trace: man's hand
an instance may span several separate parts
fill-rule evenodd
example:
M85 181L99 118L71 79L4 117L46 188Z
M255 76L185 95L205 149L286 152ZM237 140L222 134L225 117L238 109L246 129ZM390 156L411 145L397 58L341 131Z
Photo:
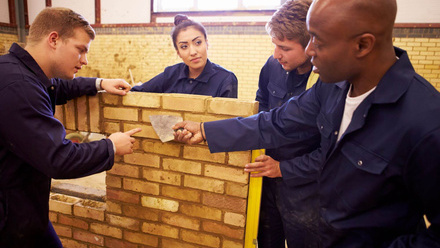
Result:
M252 177L260 177L264 176L272 178L278 177L282 177L281 171L280 168L280 163L269 156L265 155L261 155L256 158L254 163L250 163L245 165L245 167L244 171L247 172L256 172L249 175Z
M113 143L116 151L115 152L116 155L124 155L133 153L133 144L136 140L130 136L141 131L141 128L136 128L123 133L121 132L114 133L112 134L108 137Z
M113 94L120 95L124 96L131 88L130 84L125 81L126 80L120 79L103 79L101 82L101 88L109 93Z
M173 126L172 129L176 130L178 130L174 132L174 139L177 141L188 144L195 144L199 143L203 141L203 139L200 128L200 122L184 121L179 123L178 123Z

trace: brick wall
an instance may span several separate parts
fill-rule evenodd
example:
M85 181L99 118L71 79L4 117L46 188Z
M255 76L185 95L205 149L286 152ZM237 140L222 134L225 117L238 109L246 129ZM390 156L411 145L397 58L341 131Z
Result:
M97 36L93 42L88 56L89 64L80 71L79 76L95 76L107 78L122 78L130 82L129 68L132 72L135 82L145 82L164 70L165 67L182 61L176 54L169 35L171 31L171 27L125 27L123 28L96 28ZM208 54L210 60L234 72L238 78L239 86L239 98L245 100L255 100L255 93L258 88L258 77L261 68L273 51L273 46L270 38L266 33L263 26L207 26L209 47ZM436 87L440 91L440 28L395 28L395 45L401 47L409 52L410 58L416 70ZM0 53L2 46L7 50L12 42L18 39L9 28L0 27Z
M171 27L128 27L126 28L97 28L97 37L91 46L89 57L89 65L78 75L90 76L113 77L122 78L130 82L129 68L131 69L135 82L145 82L163 71L165 67L181 62L181 59L177 56L170 37ZM246 100L254 100L258 84L259 72L269 56L273 53L273 45L263 26L207 26L209 48L208 49L208 56L210 60L232 71L236 74L239 84L238 91L238 98ZM440 91L440 28L395 28L395 45L407 50L416 70Z
M18 36L17 31L15 28L5 27L0 26L0 55L6 54L8 51L12 43L17 42L18 42Z
M394 40L394 45L406 50L407 50L409 56L415 70L421 75L429 81L436 89L440 91L440 38L400 38L396 37Z
M153 130L148 115L165 114L181 116L184 120L207 121L228 118L235 116L248 116L256 113L258 106L256 102L203 96L176 94L160 94L131 92L123 97L103 93L93 97L82 97L57 108L56 117L63 122L67 129L108 134L118 131L126 131L136 127L142 127L142 132L136 134L135 150L133 154L117 157L113 169L107 172L106 182L107 186L106 201L102 202L81 199L60 194L52 194L50 202L50 218L65 247L137 247L153 247L168 248L172 247L195 248L207 247L222 248L242 248L244 244L249 177L242 167L251 160L251 152L216 153L211 155L206 144L189 146L174 142L162 143Z

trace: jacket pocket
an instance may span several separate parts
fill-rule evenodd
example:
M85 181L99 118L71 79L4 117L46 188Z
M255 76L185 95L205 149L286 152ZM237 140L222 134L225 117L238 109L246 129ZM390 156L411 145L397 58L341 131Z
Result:
M363 147L352 142L348 142L343 145L341 150L343 154L356 168L372 174L378 175L382 173L388 165L388 161L382 157Z
M272 82L269 82L267 86L267 87L269 94L269 100L268 98L269 105L269 109L270 109L281 106L284 102L284 97L286 96L287 92L286 90Z
M328 138L332 132L332 127L325 117L321 112L317 117L317 126L320 132L323 137Z

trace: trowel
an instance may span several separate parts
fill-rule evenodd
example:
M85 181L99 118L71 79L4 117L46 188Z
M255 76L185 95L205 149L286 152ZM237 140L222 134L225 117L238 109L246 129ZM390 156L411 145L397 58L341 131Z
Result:
M173 125L179 122L182 122L183 120L181 116L163 115L150 115L149 118L154 130L159 137L162 142L164 143L169 141L174 140L174 134L173 136L174 131L172 128Z

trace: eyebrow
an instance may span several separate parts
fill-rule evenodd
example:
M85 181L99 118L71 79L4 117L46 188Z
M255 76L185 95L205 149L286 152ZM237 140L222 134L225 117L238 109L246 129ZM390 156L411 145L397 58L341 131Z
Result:
M314 36L316 39L321 40L320 36L319 36L314 32L310 32L309 30L309 35L312 36Z
M186 41L179 41L178 43L180 44L181 43L189 43ZM202 36L198 36L193 39L191 40L194 41Z
M79 48L82 50L84 50L87 54L89 50L88 50L87 46L81 45L77 46Z

